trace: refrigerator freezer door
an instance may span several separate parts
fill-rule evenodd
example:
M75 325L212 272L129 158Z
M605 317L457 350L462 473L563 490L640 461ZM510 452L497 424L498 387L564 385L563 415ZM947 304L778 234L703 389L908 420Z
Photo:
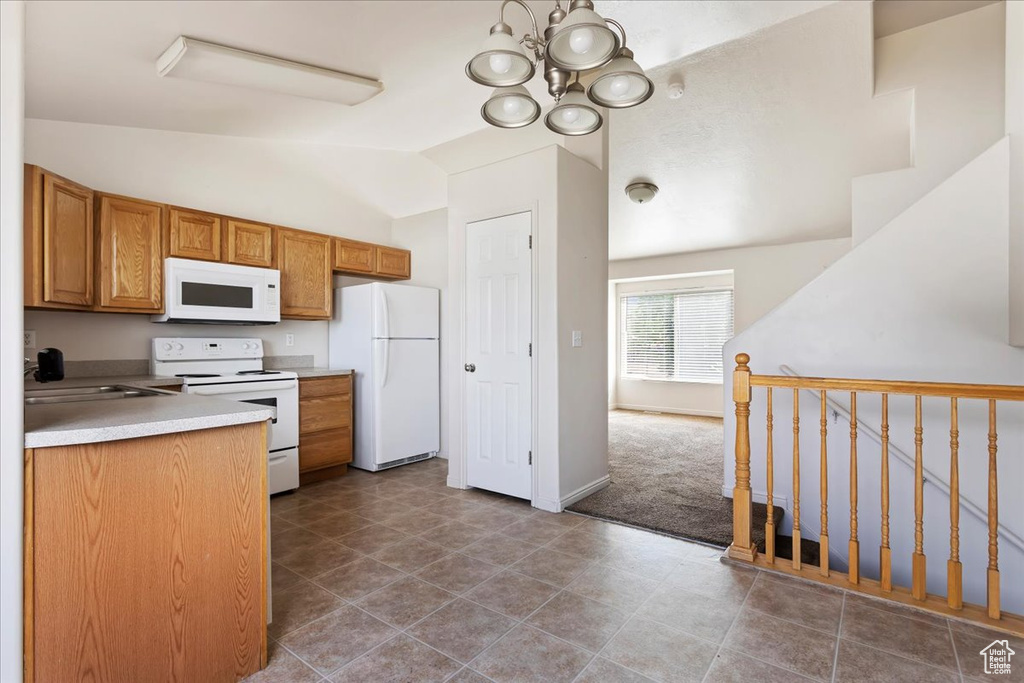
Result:
M378 465L439 450L439 348L437 340L402 339L378 339L373 341L373 398L374 460Z
M438 289L381 283L375 283L371 286L372 312L373 318L372 337L377 338L437 339L439 335L439 294Z

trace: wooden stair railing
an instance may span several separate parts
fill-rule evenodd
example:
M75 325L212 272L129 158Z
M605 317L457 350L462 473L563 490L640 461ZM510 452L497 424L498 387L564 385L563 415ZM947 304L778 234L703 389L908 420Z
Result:
M734 539L728 550L728 558L859 592L864 593L1024 635L1024 617L1002 611L1000 604L1000 577L998 565L998 495L996 414L998 401L1024 401L1024 386L846 379L751 374L748 354L738 354L732 380L736 419L735 464L736 479L733 491ZM793 389L793 551L791 561L781 561L775 556L774 521L769 516L764 556L760 556L752 540L752 498L750 464L750 408L753 386L766 388L766 427L767 501L772 505L774 480L773 389ZM963 602L963 572L960 556L960 535L959 400L981 399L988 403L988 536L987 605L981 606ZM927 594L924 546L924 497L922 397L940 397L950 400L949 448L950 452L950 550L947 562L947 596ZM914 396L914 546L910 587L893 586L890 541L889 433L888 400L891 394ZM879 551L879 581L861 576L858 531L858 505L857 398L859 393L881 394L881 541ZM828 552L827 408L828 392L850 392L850 492L849 571L845 574L830 570ZM820 533L821 557L818 567L803 566L800 557L800 472L799 415L801 390L817 390L820 402Z

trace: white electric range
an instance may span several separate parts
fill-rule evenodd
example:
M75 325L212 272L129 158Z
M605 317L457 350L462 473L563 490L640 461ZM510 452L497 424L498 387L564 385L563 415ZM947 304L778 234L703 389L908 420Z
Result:
M263 369L263 345L261 339L249 338L154 338L152 342L151 375L183 378L183 392L269 406L274 409L275 415L268 427L268 486L270 495L299 487L298 439L299 435L298 382L295 372Z

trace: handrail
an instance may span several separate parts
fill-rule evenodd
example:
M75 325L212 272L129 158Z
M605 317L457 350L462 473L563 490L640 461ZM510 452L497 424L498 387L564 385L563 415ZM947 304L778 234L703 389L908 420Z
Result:
M936 397L1024 401L1024 386L1016 385L998 385L897 381L854 379L841 379L778 375L750 375L750 386L783 388L899 394Z
M987 525L987 512L971 501L961 492L960 497L961 506L982 523ZM928 469L924 467L924 483L933 485L948 497L951 493L949 486L934 473ZM1024 552L1024 539L1000 523L998 527L1000 536L1004 538L1020 550ZM898 460L913 471L915 464L914 459L889 440L888 445L889 453L895 455ZM858 433L866 433L878 444L882 443L882 436L873 429L871 425L858 418ZM852 415L846 407L831 397L826 397L827 404L836 412L842 415L847 421L851 421ZM803 379L809 379L800 375L788 365L782 364L780 369L786 376ZM751 375L751 384L758 384L754 381L759 377L769 377L763 375L759 376ZM962 386L985 386L983 385L958 385ZM909 384L904 381L898 384ZM805 390L811 393L811 388Z

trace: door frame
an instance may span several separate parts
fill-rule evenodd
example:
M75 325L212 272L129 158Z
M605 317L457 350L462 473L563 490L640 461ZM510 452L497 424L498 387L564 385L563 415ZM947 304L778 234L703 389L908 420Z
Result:
M539 381L538 360L541 351L537 332L539 328L538 281L540 264L538 254L542 245L538 228L539 202L511 205L502 209L468 214L457 219L460 226L459 244L462 258L457 272L460 285L460 298L458 316L460 327L458 335L452 335L456 344L452 358L459 360L451 369L452 375L458 373L460 380L449 391L458 392L458 410L455 416L461 443L458 453L459 467L455 477L449 476L448 485L463 489L468 488L466 472L468 459L465 379L463 365L466 361L466 329L467 243L468 225L475 223L525 213L530 213L530 234L533 240L530 251L531 265L530 300L531 338L533 346L533 354L531 358L530 427L530 441L533 458L531 469L531 504L536 507L540 468L538 464L543 456L538 447L538 399Z

